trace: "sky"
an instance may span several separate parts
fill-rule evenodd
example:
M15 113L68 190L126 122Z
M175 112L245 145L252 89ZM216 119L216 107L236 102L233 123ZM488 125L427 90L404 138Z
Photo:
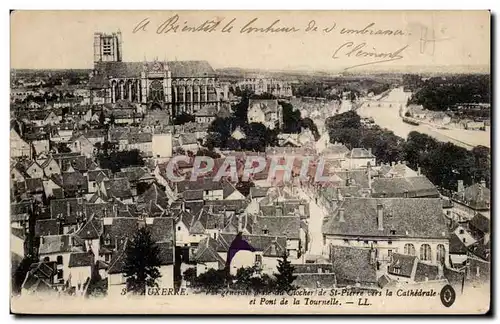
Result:
M472 71L478 66L490 66L490 15L488 11L395 11L389 12L343 11L124 11L17 11L11 14L11 68L91 68L93 64L93 32L121 31L123 39L123 61L133 61L152 60L156 57L161 60L206 60L215 68L232 67L281 70L311 70L334 71L360 68L403 69L418 65L430 68L444 66L467 65ZM181 31L184 26L199 27L206 20L221 21L212 31ZM276 21L273 32L260 32L250 28L267 28ZM168 28L175 19L179 26L176 31ZM297 30L287 32L277 31L278 27ZM369 35L379 30L386 31L384 35ZM142 20L150 22L143 28L139 27ZM223 31L223 27L232 20L232 24Z

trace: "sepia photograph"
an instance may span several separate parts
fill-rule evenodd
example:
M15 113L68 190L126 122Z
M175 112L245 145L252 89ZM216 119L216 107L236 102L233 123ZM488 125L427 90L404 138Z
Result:
M490 309L492 151L491 146L491 14L488 10L464 11L165 11L13 10L10 15L10 309L13 314L397 314L486 314Z

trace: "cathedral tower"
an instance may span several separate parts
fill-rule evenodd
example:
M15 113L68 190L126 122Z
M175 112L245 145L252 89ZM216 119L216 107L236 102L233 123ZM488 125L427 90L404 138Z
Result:
M99 62L122 62L122 36L120 31L111 34L99 33L94 33L94 63Z

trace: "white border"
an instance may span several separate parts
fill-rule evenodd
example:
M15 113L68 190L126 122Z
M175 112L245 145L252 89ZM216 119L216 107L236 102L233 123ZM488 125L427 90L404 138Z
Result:
M19 9L69 9L73 10L84 9L201 9L209 10L222 9L236 9L240 10L249 9L276 10L280 9L297 10L334 9L339 10L384 9L393 10L400 9L413 10L417 9L424 10L457 10L491 9L494 14L499 15L500 9L500 0L477 0L458 3L454 1L437 0L399 1L392 0L381 3L371 0L328 1L322 0L304 0L298 1L290 0L271 3L269 0L235 1L223 1L183 0L178 2L164 1L150 1L144 0L131 2L120 1L121 6L115 6L101 0L87 0L81 3L66 1L25 1L3 0L1 4L2 10L1 31L2 43L5 49L1 52L4 71L0 80L1 102L5 105L0 112L2 116L0 120L2 132L6 135L0 137L1 150L3 158L0 159L0 173L1 203L4 222L7 223L9 212L9 181L7 176L9 144L9 111L8 104L9 100L10 54L7 49L9 44L10 24L7 11L12 8ZM4 235L0 235L1 243L1 258L3 265L0 269L2 273L1 292L2 317L9 322L15 320L13 316L9 315L10 311L10 274L9 265L10 255L8 250L10 233L8 224L4 224ZM123 319L112 318L92 318L88 319L95 323L100 323L105 321L118 322ZM498 16L496 17L495 31L491 30L494 36L494 42L498 44ZM252 319L263 323L274 321L279 318L260 318ZM338 322L346 319L333 317L326 320ZM175 318L155 319L170 322L180 320ZM431 322L440 322L444 318L429 319L424 320ZM55 319L49 318L38 319L47 323ZM495 116L494 124L498 125L499 112ZM230 318L223 321L240 321L240 318ZM220 321L220 318L209 318L208 321ZM494 89L498 91L498 83L494 82ZM370 318L358 319L353 322L364 321ZM496 245L494 248L495 260L497 255ZM495 203L500 201L495 193ZM492 302L496 304L496 298L491 298ZM136 318L138 322L147 318ZM299 318L308 322L308 318ZM402 321L401 317L393 320ZM497 185L498 177L494 177ZM497 225L500 221L494 220ZM498 274L497 268L494 275ZM492 109L498 109L495 105ZM498 140L497 135L494 140Z

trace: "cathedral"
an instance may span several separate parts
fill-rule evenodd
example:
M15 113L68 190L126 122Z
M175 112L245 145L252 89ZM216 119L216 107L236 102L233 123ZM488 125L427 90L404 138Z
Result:
M201 109L209 108L219 110L222 103L228 101L228 86L219 84L215 71L207 61L161 61L157 59L151 62L122 62L122 36L119 31L111 34L94 33L94 68L89 82L91 93L91 104L115 104L119 102L127 101L144 111L159 109L166 111L171 117L183 113L194 114Z

